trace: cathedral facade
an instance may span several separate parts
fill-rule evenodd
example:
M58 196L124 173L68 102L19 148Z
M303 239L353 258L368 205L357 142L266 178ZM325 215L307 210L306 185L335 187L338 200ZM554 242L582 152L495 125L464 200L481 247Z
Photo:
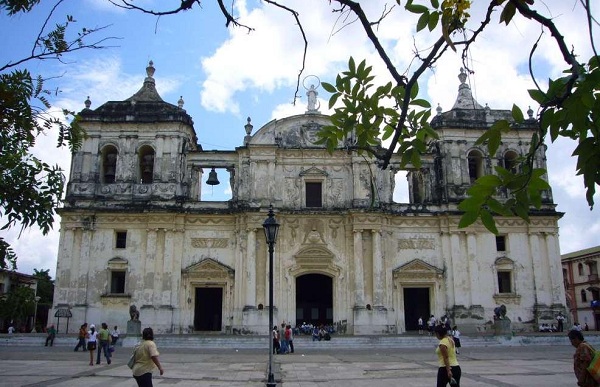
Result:
M332 154L315 142L317 131L330 120L317 110L312 87L306 113L272 121L255 131L249 118L242 145L229 151L202 150L191 119L180 100L177 105L164 102L155 89L154 68L150 62L142 89L125 101L110 101L93 110L88 99L79 120L88 133L82 147L74 154L64 207L60 208L61 224L53 313L65 308L71 312L74 330L83 322L126 326L131 305L137 306L143 326L152 326L157 333L188 334L207 331L246 334L268 334L269 286L268 248L262 226L271 205L280 228L274 251L274 314L276 322L326 324L345 334L399 334L417 329L417 318L446 315L465 332L489 330L496 306L505 305L514 330L533 330L542 322L552 323L565 304L558 237L558 218L550 191L545 194L543 208L530 212L530 224L519 218L497 218L498 235L491 234L481 224L459 229L460 211L456 208L475 178L492 173L495 165L509 166L527 150L536 122L531 117L506 135L496 155L489 155L486 148L474 145L477 138L498 119L510 117L510 111L489 109L476 103L461 73L458 97L451 111L438 111L431 124L441 137L432 143L420 168L407 170L410 203L395 203L393 199L399 163L394 158L389 169L381 170L370 156L356 153L343 142ZM227 175L232 199L218 202L200 200L201 180L216 184ZM546 167L544 149L540 149L535 161L537 167Z

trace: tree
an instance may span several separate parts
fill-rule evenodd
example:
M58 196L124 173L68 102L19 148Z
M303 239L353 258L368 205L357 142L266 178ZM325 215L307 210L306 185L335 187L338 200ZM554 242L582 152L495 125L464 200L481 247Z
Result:
M49 274L49 269L43 270L34 269L33 277L37 280L37 287L36 294L39 298L39 301L35 304L37 309L34 314L36 321L34 321L34 329L39 332L43 331L45 323L48 319L48 311L52 309L54 292L54 281Z
M35 296L34 289L27 286L17 285L10 292L3 294L0 298L0 316L4 321L8 322L12 321L15 327L22 327L26 328L27 319L34 314Z
M45 78L41 75L34 76L23 66L31 61L52 60L63 61L64 55L78 50L106 48L102 45L106 38L88 44L85 39L106 27L88 29L84 28L72 34L73 26L76 22L73 16L67 15L65 21L56 25L52 29L48 27L63 0L59 0L53 7L32 46L30 55L16 59L0 66L0 219L0 230L6 230L16 226L22 230L35 226L39 227L45 236L51 228L54 220L54 210L61 201L64 184L63 171L57 166L51 166L33 155L31 151L39 135L52 131L57 132L57 147L68 146L71 151L77 150L85 134L79 125L74 112L63 110L63 117L56 116L50 112L51 105L50 100L56 92L44 88ZM10 16L24 16L40 3L40 0L0 0L1 12L5 12ZM0 236L0 268L16 269L17 256L9 244Z
M600 68L592 29L598 25L588 1L582 0L574 3L585 10L586 18L580 22L588 26L590 47L594 55L581 63L575 48L571 49L551 17L548 4L531 0L488 0L487 11L481 20L474 20L470 13L471 0L407 0L402 8L400 0L391 7L384 5L377 19L369 19L358 1L346 0L330 0L332 11L340 14L340 21L360 24L385 66L392 81L387 83L371 75L371 68L364 61L348 60L348 70L339 75L333 83L323 83L323 87L331 94L329 106L335 109L331 125L321 132L321 140L331 151L351 132L355 133L355 150L373 155L381 168L387 168L393 155L400 154L402 166L418 167L429 142L437 134L430 128L431 104L419 97L419 81L424 73L446 54L461 48L465 68L472 73L466 60L468 51L487 30L491 29L493 16L498 13L498 23L507 25L518 18L522 22L535 23L541 29L540 38L548 32L561 54L564 64L564 75L557 79L549 79L546 88L536 79L532 63L538 44L534 44L529 51L529 71L536 88L529 91L532 100L538 107L536 117L539 125L532 137L529 152L517 161L521 164L511 170L498 167L495 175L483 177L472 186L468 193L470 197L461 203L460 208L464 213L460 225L464 227L480 219L489 230L495 232L494 215L518 216L528 221L530 207L541 207L541 192L548 188L544 170L533 166L534 155L539 147L560 137L571 139L579 143L573 155L577 158L577 174L583 176L587 202L593 208L596 185L600 184L600 89ZM419 15L415 33L435 35L436 39L430 47L418 50L415 56L416 70L399 71L378 39L377 30L392 12L406 12ZM478 143L487 145L490 154L495 154L504 133L523 120L522 110L517 106L512 106L513 121L499 121L481 136ZM115 5L159 16L172 15L201 6L199 0L181 1L179 7L158 11L144 9L127 0L111 0ZM245 26L225 7L222 0L216 0L226 21L226 26L242 27L252 31L252 27ZM295 19L306 44L305 34L297 12L274 1L265 0L265 3L290 13ZM510 196L501 202L493 198L499 188L505 188ZM387 140L387 147L381 148L379 139Z
M49 269L43 270L34 269L33 277L37 279L37 294L40 298L39 303L44 304L52 305L54 292L54 280L50 277L49 273Z

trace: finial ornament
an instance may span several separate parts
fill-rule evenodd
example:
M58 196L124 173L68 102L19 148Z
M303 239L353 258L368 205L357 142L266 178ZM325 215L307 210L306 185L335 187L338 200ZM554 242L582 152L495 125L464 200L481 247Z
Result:
M436 109L437 115L441 115L442 113L442 109L439 103L438 104L438 105Z
M247 123L244 127L247 135L249 136L251 134L253 127L253 125L251 123L251 119L249 116L247 119Z
M465 84L467 77L467 75L464 69L464 68L461 67L460 70L460 74L458 75L459 81L460 79L461 84Z
M153 61L151 60L150 59L148 67L146 67L147 76L151 78L152 78L155 72L155 69L153 65Z
M527 111L528 117L529 119L533 119L533 113L534 113L530 105Z
M89 96L87 96L87 98L84 102L86 110L87 109L89 109L91 105L91 101Z
M182 109L184 105L184 101L181 95L180 98L177 103L178 103L178 108Z

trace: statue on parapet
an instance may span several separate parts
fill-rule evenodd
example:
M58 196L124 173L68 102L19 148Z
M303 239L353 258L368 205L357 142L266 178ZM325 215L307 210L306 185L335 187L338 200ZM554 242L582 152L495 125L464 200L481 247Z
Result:
M131 321L139 321L140 312L138 311L136 305L131 305L129 309L129 313L130 315Z

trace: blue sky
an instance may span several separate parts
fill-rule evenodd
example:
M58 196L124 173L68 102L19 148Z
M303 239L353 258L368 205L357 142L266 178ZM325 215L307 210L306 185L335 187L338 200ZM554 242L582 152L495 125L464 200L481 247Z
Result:
M242 144L247 116L251 118L255 131L272 119L303 112L306 108L306 91L301 84L296 105L292 105L302 58L303 41L292 16L282 11L255 0L236 1L234 11L240 22L256 29L250 33L242 28L225 28L225 22L214 1L204 1L201 8L174 16L157 17L116 8L106 0L65 0L56 11L51 24L63 22L66 14L73 15L77 21L75 29L107 26L96 38L108 38L105 49L81 51L64 56L63 63L56 61L29 62L25 65L32 73L54 78L46 86L59 88L61 92L51 98L53 105L80 111L88 95L94 109L109 100L124 100L141 88L148 60L154 61L157 88L163 99L175 105L181 95L188 113L193 117L198 138L204 149L232 149ZM470 60L475 73L469 80L478 103L497 109L510 109L514 102L525 111L531 103L526 90L533 87L526 67L531 44L538 38L539 28L521 19L507 27L497 24L496 14L488 32L480 37L478 46L470 52ZM306 66L303 76L315 75L323 81L333 82L337 73L343 70L351 54L358 60L367 59L377 73L384 73L381 63L357 23L346 24L325 0L288 0L281 3L298 11L309 42ZM586 203L581 179L575 177L575 160L569 157L575 144L564 140L548 146L549 177L558 211L566 213L559 223L561 252L566 253L598 245L600 222L597 209L590 211ZM426 48L435 36L424 33L415 36L416 17L396 8L379 28L378 33L400 71L414 72L414 47ZM30 14L11 18L0 14L1 64L27 56L53 2L45 1ZM27 231L17 240L18 229L2 233L13 245L19 255L18 271L31 274L34 269L50 269L51 276L55 274L58 243L58 231L44 237L37 230ZM460 54L450 54L425 76L419 86L423 97L446 110L451 108L457 95ZM589 58L591 54L581 10L576 1L552 3L551 15L542 2L535 2L543 15L552 16L564 33L567 43L583 58ZM535 56L535 73L542 80L561 75L562 59L546 33ZM38 140L37 153L46 160L58 163L69 172L70 154L54 149L55 136L51 133ZM140 0L134 4L157 10L176 7L180 0ZM360 2L374 20L378 17L385 4L389 6L395 2L373 0ZM227 195L225 183L205 190L207 200L216 200ZM321 111L326 112L327 94L320 88ZM482 15L484 2L475 2L474 16ZM406 202L405 192L400 188L396 201Z

